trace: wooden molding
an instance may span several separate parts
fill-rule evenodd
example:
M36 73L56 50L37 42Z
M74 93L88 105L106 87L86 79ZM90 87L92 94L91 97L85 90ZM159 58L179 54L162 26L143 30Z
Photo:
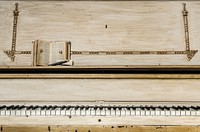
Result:
M0 74L0 79L200 79L200 74Z
M58 131L63 132L67 131L68 132L78 132L82 131L87 132L95 132L99 131L110 132L131 131L138 132L163 132L161 131L170 132L189 132L200 131L200 127L198 126L128 126L121 125L117 126L1 126L2 132L11 132L15 131L16 132L23 132L27 131L32 132L38 131L43 132L53 132Z

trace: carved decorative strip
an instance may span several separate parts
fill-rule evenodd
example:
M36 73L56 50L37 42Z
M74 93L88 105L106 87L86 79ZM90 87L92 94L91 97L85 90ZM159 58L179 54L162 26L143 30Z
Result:
M5 54L8 55L8 56L11 60L12 61L14 62L15 60L15 55L18 54L31 54L31 51L16 51L16 45L17 31L17 25L19 13L18 8L18 3L16 3L15 6L15 10L13 12L14 19L13 22L13 28L12 43L11 50L4 51Z

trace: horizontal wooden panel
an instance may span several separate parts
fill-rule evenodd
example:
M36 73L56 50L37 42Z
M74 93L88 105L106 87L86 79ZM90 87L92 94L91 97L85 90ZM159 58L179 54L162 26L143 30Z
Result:
M169 79L111 79L0 79L0 94L1 98L0 101L73 101L117 101L163 101L167 102L168 101L195 101L200 101L200 97L199 96L200 92L199 88L200 84L200 79L181 79L179 80Z
M143 132L182 132L196 132L200 130L200 128L197 126L128 126L124 125L114 126L74 126L52 126L14 126L11 125L7 126L2 126L2 128L3 132L14 132L12 131L19 132L27 132L25 131L33 132L37 131L44 132L54 132L58 131L63 132L67 131L70 132L80 131L83 132L102 132L100 131L109 132L122 132L126 131Z
M168 116L160 117L155 117L157 116L151 117L144 117L146 116L138 117L111 117L98 116L84 117L76 116L69 118L61 116L59 117L50 116L46 117L28 116L30 117L20 117L14 116L16 117L9 116L11 117L1 117L0 120L1 125L22 125L24 126L29 125L33 126L38 125L43 125L41 126L48 125L76 125L83 126L94 125L105 126L105 127L110 125L115 127L117 125L121 126L122 125L140 125L138 126L151 125L168 125L172 126L177 125L182 125L180 126L188 125L192 126L193 125L199 125L199 123L200 117L195 116L193 117L188 116L176 117L166 117ZM101 119L100 123L99 119ZM52 130L54 130L53 127Z
M1 74L0 77L0 79L200 79L200 75L198 74Z

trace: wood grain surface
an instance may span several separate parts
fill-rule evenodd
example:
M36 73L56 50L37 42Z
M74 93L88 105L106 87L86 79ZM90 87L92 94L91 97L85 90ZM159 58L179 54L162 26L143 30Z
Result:
M199 96L200 92L199 87L200 87L200 83L199 79L138 79L0 79L0 87L1 91L0 93L1 101L64 101L72 102L75 101L116 101L114 102L127 101L162 101L166 102L177 101L185 102L190 101L199 102L200 98Z
M199 1L52 1L48 2L44 1L18 1L19 5L19 14L17 38L17 50L32 50L32 41L38 39L54 41L60 40L63 41L72 41L72 51L86 50L84 51L103 51L134 50L138 51L155 50L185 50L184 32L182 11L184 2L187 4L190 38L190 43L191 49L198 50L200 49L199 43L200 25L200 3ZM200 65L199 54L198 52L191 61L187 61L186 55L114 55L104 55L96 56L76 55L72 56L75 65L158 65ZM32 55L17 55L15 62L11 62L9 58L2 52L5 50L10 50L11 46L12 34L13 15L14 5L17 1L0 1L0 65L31 65L32 59Z
M39 39L53 41L71 41L72 45L72 51L128 51L132 50L137 51L168 51L185 50L185 46L183 20L182 12L183 8L183 2L187 4L190 39L190 45L192 50L200 50L200 41L199 37L200 31L200 1L140 1L112 1L108 0L89 1L85 0L81 1L27 1L29 0L9 1L0 1L0 70L8 69L12 71L13 66L25 66L23 67L14 67L14 69L27 69L31 70L32 55L16 55L16 59L13 63L2 51L10 50L12 41L13 12L15 2L19 3L19 12L17 39L17 50L23 50L32 51L32 41ZM170 105L174 104L189 105L199 105L200 101L200 80L200 76L196 74L181 75L177 74L168 75L164 74L131 74L127 75L97 74L10 74L0 74L0 104L62 104L67 102L73 104L95 104L103 102L117 104L154 104ZM74 117L70 118L62 117L16 117L1 117L0 122L1 126L0 131L6 132L13 131L27 131L25 127L21 128L18 126L22 126L36 125L36 128L32 127L28 131L79 131L103 131L122 131L195 131L199 131L199 127L200 117L189 117L185 116L181 117L98 117ZM89 66L95 66L90 68L107 68L111 67L118 68L139 68L146 66L159 66L163 69L172 65L175 69L179 66L188 67L193 66L199 69L200 61L200 55L198 51L191 61L187 61L186 55L103 55L99 56L73 55L74 67L69 67L72 69L77 67L80 69ZM43 125L77 125L64 128L56 126L47 127ZM170 125L172 127L158 127L149 125ZM88 125L100 126L100 128L92 128L88 129ZM172 125L193 125L193 126L176 127ZM56 67L41 67L41 69L53 69ZM123 126L128 124L127 128L121 127L115 125ZM148 125L147 127L138 127L142 125ZM130 125L137 125L137 127L128 126ZM11 127L16 125L19 128ZM102 128L107 125L112 125L107 127Z
M64 126L2 126L2 132L14 132L12 131L19 132L28 132L26 131L33 132L59 132L74 132L78 131L85 132L103 132L101 131L108 132L121 132L119 131L128 132L132 132L130 131L139 132L197 132L200 130L199 126L128 126L124 125L114 126L68 126L62 125Z
M99 116L89 116L91 117L85 116L87 117L81 116L83 117L77 116L68 117L62 116L49 116L45 117L29 116L28 117L24 116L25 117L19 116L7 116L5 117L1 117L0 121L1 125L20 126L26 126L30 125L34 126L34 125L38 126L43 125L41 126L48 125L55 125L82 126L94 125L105 126L114 125L112 126L121 125L128 125L145 126L149 126L149 125L153 126L157 125L164 126L162 125L175 126L180 125L184 127L185 126L195 126L199 125L199 123L200 117L194 116L180 116L182 117L176 116L169 116L171 117L163 116L152 116L154 117L148 116L149 117L143 116L137 116L133 117L129 116L116 117L110 116L111 117ZM97 120L101 119L101 121L100 122Z

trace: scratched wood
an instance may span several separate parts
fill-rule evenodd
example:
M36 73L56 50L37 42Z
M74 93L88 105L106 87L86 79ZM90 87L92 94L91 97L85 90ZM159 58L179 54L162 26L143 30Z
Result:
M69 132L81 131L84 132L102 132L100 131L109 132L114 132L125 131L130 132L128 131L143 132L155 132L153 131L161 132L165 131L166 132L176 131L177 132L189 132L187 131L195 132L199 131L200 128L197 126L186 126L182 127L178 126L112 126L103 126L105 127L99 126L2 126L2 128L3 132L13 132L11 131L20 132L27 132L25 131L33 132L37 131L44 132L58 132L56 131L64 132L68 131Z
M185 46L183 20L182 12L183 8L183 2L187 4L190 39L190 45L192 50L200 50L199 40L200 26L200 3L199 1L49 1L18 1L20 14L19 12L17 39L17 50L33 51L32 42L38 39L53 41L72 41L72 51L128 51L132 50L137 51L185 51ZM0 105L4 104L8 105L13 104L54 104L59 105L67 102L70 104L90 104L114 104L118 105L123 104L135 104L139 105L144 104L171 105L199 105L200 99L199 95L200 93L198 86L200 86L199 75L167 75L130 75L126 76L122 75L72 75L65 75L61 74L53 75L37 75L15 74L15 76L7 74L0 75ZM188 117L183 117L99 117L74 117L70 118L62 117L0 117L0 125L15 125L19 127L21 125L36 125L38 128L32 128L27 131L59 131L64 131L67 129L69 131L146 131L199 131L199 127L163 127L150 127L146 128L132 127L124 128L120 125L199 125L200 117ZM200 65L199 52L188 62L186 55L103 55L99 56L73 55L72 57L75 66L100 65L185 65ZM16 59L14 63L2 52L11 49L12 38L13 14L14 6L17 1L0 1L0 66L31 66L32 59L32 55L16 55ZM38 125L86 125L85 127L70 127L66 128L50 127L43 127L39 128ZM16 128L1 126L1 131L26 131L26 128ZM99 125L101 128L93 128L87 129L88 125ZM114 128L106 127L104 130L100 129L106 125L114 125ZM116 124L120 126L115 128ZM101 118L101 122L97 121Z
M19 132L27 132L25 131L33 132L37 131L44 132L67 132L74 132L78 131L85 132L103 132L101 131L108 132L132 132L130 131L139 132L198 132L200 129L200 127L198 126L127 126L123 125L119 126L68 126L62 125L64 126L2 126L2 132L14 132L12 131Z
M147 51L162 50L166 51L185 50L185 46L183 20L182 12L183 8L183 2L187 4L190 39L190 47L194 50L200 50L200 41L199 37L200 31L199 29L200 25L200 1L117 1L52 1L48 2L44 1L18 1L19 4L19 11L17 39L17 50L25 50L32 51L32 41L39 39L53 41L60 40L72 42L72 51L114 51L123 50L127 51L132 50ZM186 55L98 55L89 56L83 55L76 55L72 56L75 65L159 65L200 65L199 52L188 62ZM11 48L13 16L14 5L17 1L0 1L0 65L21 65L30 66L32 61L32 55L17 55L15 62L13 62L2 52L5 50L10 50Z

